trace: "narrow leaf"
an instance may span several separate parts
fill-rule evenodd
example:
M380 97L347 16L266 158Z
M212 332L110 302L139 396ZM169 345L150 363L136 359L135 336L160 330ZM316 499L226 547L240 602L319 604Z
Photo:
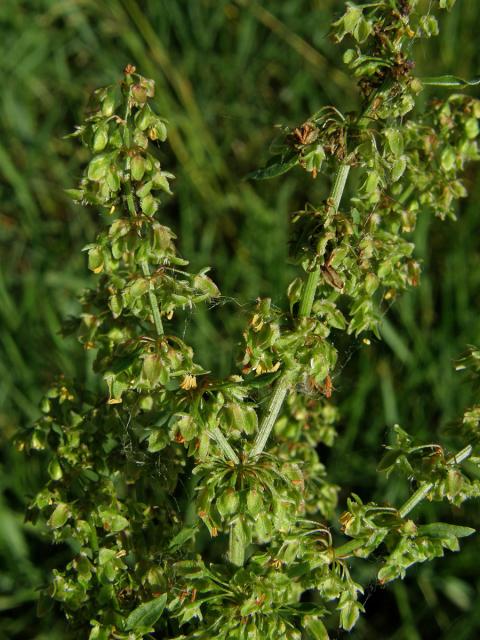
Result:
M438 522L419 526L418 533L432 538L453 538L451 537L460 538L467 537L475 533L475 529L468 527Z
M443 75L445 76L419 78L422 84L426 86L451 87L455 87L476 86L480 84L480 77L474 78L471 80L466 80L462 78L452 75Z
M167 595L166 593L153 600L142 604L132 611L128 617L126 623L126 630L128 631L144 627L151 628L156 623L163 613L167 600Z
M267 166L251 173L246 176L247 179L259 180L275 178L287 172L292 168L297 165L299 161L298 157L295 153L294 155L284 156L275 156Z

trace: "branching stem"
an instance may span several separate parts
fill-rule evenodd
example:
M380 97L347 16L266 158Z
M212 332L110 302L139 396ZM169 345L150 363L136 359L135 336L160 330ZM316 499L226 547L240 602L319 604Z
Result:
M430 482L423 482L419 487L399 509L399 515L404 518L427 496L434 486L434 483ZM458 453L448 459L447 464L460 464L472 454L472 449L471 445L468 445Z
M418 488L404 503L398 510L398 513L401 518L405 518L430 492L434 487L434 482L423 482ZM366 541L365 539L353 539L335 549L335 557L338 558L349 556L364 545ZM454 464L458 465L472 455L473 450L471 445L467 445L466 447L448 459L447 464Z

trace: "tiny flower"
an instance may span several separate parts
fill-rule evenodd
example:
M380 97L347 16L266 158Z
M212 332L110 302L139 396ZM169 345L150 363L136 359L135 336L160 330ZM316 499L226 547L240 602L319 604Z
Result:
M180 388L184 389L185 390L195 389L197 386L196 376L190 374L186 374L183 379L181 385L180 383Z

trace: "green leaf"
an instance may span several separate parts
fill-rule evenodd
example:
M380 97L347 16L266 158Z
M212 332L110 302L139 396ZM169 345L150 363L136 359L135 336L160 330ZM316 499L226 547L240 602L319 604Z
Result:
M462 526L449 524L445 523L437 522L419 526L417 529L419 535L426 536L432 538L437 538L441 539L448 538L459 538L468 537L477 531L473 528Z
M473 78L472 80L468 80L452 75L443 75L445 76L431 77L424 77L419 79L424 86L451 87L457 87L476 86L480 84L480 77Z
M305 627L308 632L310 637L314 640L329 640L329 636L327 630L322 622L319 618L307 617L304 620Z
M456 1L457 0L440 0L440 8L450 10L454 5Z
M198 526L187 526L182 529L170 542L168 547L170 551L175 551L186 545L184 544L194 538L198 531Z
M251 173L246 176L247 179L260 180L275 178L287 172L299 163L299 159L297 154L290 154L287 156L284 155L280 156L276 156L262 169L260 169Z
M402 133L398 129L394 129L390 128L385 130L385 134L389 147L391 151L395 156L399 156L403 153L404 145Z
M401 178L405 171L407 166L407 161L406 156L402 155L397 158L396 159L392 166L391 178L393 182L397 181Z
M150 601L142 604L132 611L128 617L126 623L126 630L129 631L144 628L152 628L159 619L164 611L167 600L167 595L166 593Z

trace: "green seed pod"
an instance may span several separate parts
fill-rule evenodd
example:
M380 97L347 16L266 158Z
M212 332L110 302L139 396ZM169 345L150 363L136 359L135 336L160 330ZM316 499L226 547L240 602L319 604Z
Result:
M107 117L113 116L115 109L117 102L117 87L111 87L106 90L104 98L102 102L102 114Z
M159 140L163 143L167 138L167 129L165 124L160 118L156 118L155 123L148 131L148 135L151 140Z
M141 155L137 155L132 158L131 163L131 175L134 180L139 181L142 179L145 172L145 160Z
M259 515L264 507L264 503L263 498L260 492L256 489L252 489L248 491L246 499L247 507L248 511L254 518Z
M135 125L142 131L146 130L156 119L156 117L153 113L149 105L147 104L140 110L139 110L135 116Z
M216 502L216 506L222 518L226 518L227 516L235 514L237 512L239 505L239 496L237 492L233 489L229 488L220 495Z
M105 125L100 125L95 132L93 140L92 150L96 153L100 152L104 150L108 143L108 127Z
M51 478L56 481L60 480L63 476L63 472L61 467L60 464L57 459L52 459L49 464L48 467L48 472Z
M134 84L131 90L131 93L133 98L137 104L141 104L143 105L146 101L148 96L147 95L147 91L145 87L144 87L140 84Z

